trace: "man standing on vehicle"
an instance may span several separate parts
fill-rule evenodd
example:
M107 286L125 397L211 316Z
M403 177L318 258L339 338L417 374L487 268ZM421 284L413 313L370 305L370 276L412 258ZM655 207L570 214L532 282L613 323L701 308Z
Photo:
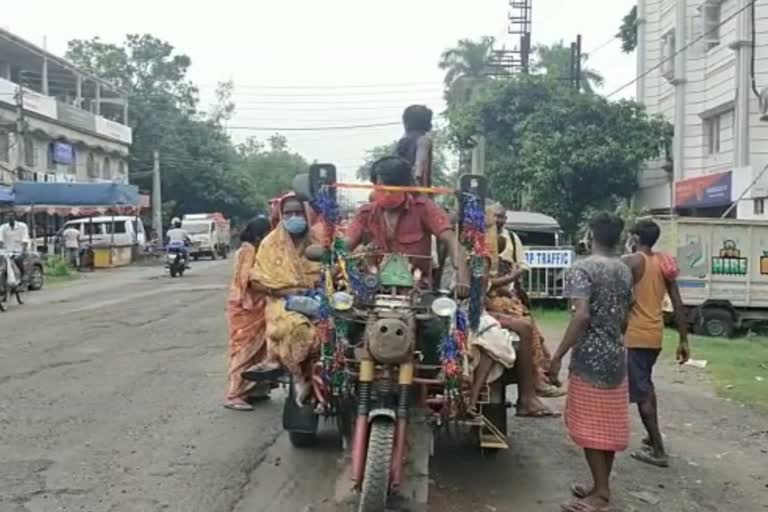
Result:
M396 149L396 155L405 160L411 165L414 183L418 186L432 187L431 173L432 161L432 143L429 133L432 129L432 111L424 105L411 105L405 109L402 117L405 133L398 143Z
M674 310L679 336L677 359L681 364L689 359L687 329L681 297L676 281L677 268L672 257L652 251L660 235L660 227L650 219L637 223L630 231L630 245L633 252L623 258L631 270L634 280L634 303L630 313L628 327L625 338L628 349L628 372L630 401L637 404L639 413L648 435L643 441L644 447L631 455L634 459L656 466L667 468L669 464L658 422L657 398L652 380L653 367L662 349L664 323L663 304L666 294L670 297Z
M174 242L179 243L179 242L183 243L183 248L180 249L184 257L186 267L189 263L189 255L188 246L191 245L191 240L187 231L182 228L182 221L178 218L174 218L172 221L172 228L168 230L166 237L169 244Z

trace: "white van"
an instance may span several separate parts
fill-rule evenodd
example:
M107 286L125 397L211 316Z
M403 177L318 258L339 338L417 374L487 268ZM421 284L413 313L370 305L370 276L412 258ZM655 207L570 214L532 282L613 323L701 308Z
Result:
M81 244L87 244L92 243L92 247L127 246L138 245L143 248L146 243L146 235L141 219L133 216L103 216L99 217L76 219L66 222L60 231L59 236L67 228L74 227L80 231Z

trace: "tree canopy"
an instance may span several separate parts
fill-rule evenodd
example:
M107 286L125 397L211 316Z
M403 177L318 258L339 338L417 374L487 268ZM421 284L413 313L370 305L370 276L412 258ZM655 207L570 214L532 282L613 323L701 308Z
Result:
M218 85L215 102L205 113L199 110L198 88L187 78L192 59L179 52L169 43L150 35L129 34L121 45L104 42L98 38L70 41L66 57L81 68L110 80L128 92L129 122L133 130L132 160L129 166L132 174L131 181L145 189L150 189L154 150L159 151L160 155L164 210L173 215L207 211L220 211L230 217L246 219L265 207L267 200L289 188L292 177L308 165L302 157L289 151L286 138L276 133L265 146L252 139L236 148L221 124L236 111L232 96L234 85L230 81Z
M623 18L619 31L616 35L616 38L620 39L622 43L622 50L626 53L631 53L637 48L637 37L638 23L637 19L638 15L638 10L636 5L631 8L629 13Z
M532 69L533 73L544 74L550 78L559 82L564 85L568 84L571 78L571 48L561 40L551 45L540 44L535 46L533 50ZM580 83L583 91L591 93L597 88L603 86L604 78L600 73L587 67L588 54L582 54Z

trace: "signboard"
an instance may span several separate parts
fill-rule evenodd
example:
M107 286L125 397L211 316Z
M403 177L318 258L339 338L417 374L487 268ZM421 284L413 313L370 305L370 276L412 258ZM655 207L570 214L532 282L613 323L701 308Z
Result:
M54 163L66 165L71 165L74 160L73 156L74 154L72 145L64 142L56 141L51 143L50 148L52 160Z
M96 125L95 116L89 112L67 104L66 103L58 102L58 119L62 122L72 126L85 129L92 132L96 131Z
M532 268L566 268L571 266L573 262L573 250L528 250L525 254L525 258L528 264Z
M700 208L726 206L732 204L732 171L727 171L729 172L707 175L675 182L675 208Z
M128 144L132 144L132 132L130 127L107 119L101 116L95 116L95 120L96 132L109 138Z

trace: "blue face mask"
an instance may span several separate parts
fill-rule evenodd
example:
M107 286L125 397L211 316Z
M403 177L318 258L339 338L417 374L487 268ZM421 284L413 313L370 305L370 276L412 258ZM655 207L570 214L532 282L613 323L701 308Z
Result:
M293 216L283 219L283 225L288 232L293 235L297 235L301 234L305 232L307 228L307 222L305 218L300 216Z

